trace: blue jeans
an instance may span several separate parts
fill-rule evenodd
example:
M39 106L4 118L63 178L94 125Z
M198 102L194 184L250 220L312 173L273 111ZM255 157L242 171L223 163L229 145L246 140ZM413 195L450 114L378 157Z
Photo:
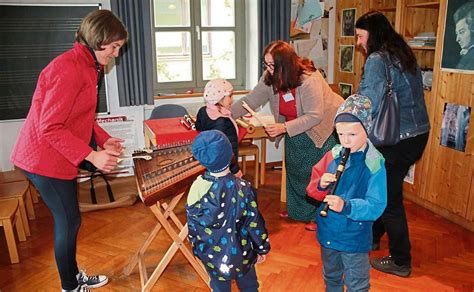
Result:
M81 216L77 196L77 183L76 179L69 180L57 179L31 173L24 171L27 176L38 190L43 200L51 212L54 220L54 244L55 258L58 269L60 275L62 288L66 290L72 290L78 286L78 282L76 276L79 273L76 260L76 246L77 236L81 223Z
M368 256L368 253L352 253L342 252L327 248L321 246L321 255L323 263L323 276L326 286L326 291L331 292L339 291L344 292L344 283L347 287L347 292L356 291L368 291L370 287L370 273L369 275L370 268Z
M256 270L254 265L243 277L236 279L237 285L241 292L258 292L259 284L257 280ZM220 281L216 279L211 275L209 275L211 279L210 284L212 292L231 292L231 281Z

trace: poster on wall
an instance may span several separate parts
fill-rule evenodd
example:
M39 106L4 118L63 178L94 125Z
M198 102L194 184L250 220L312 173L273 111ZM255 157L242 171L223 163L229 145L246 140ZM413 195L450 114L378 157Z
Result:
M352 84L346 83L339 83L339 85L340 95L345 99L351 95L352 93Z
M355 28L356 14L356 10L355 8L351 8L349 9L342 9L341 14L342 14L341 19L342 19L341 24L341 36L344 37L351 37L355 36Z
M456 0L449 0L447 3L447 7L442 56L441 67L442 70L447 71L467 73L474 74L474 24L472 20L474 19L474 1Z
M353 71L354 48L354 45L340 45L340 50L339 54L340 58L340 71L343 72L347 72L352 73Z
M443 114L443 118L441 127L440 144L447 147L455 149L460 151L465 152L467 134L470 120L471 107L461 105L452 103L445 103Z
M330 72L329 65L330 51L329 47L331 42L330 38L334 38L335 37L329 33L331 20L330 19L331 15L330 11L334 9L332 1L319 2L323 13L321 18L316 19L306 23L302 26L298 26L298 8L301 2L297 0L292 0L292 25L290 33L290 38L292 45L299 56L311 59L315 65L325 78L328 80Z
M137 150L137 138L136 129L133 117L127 116L109 116L105 117L100 117L96 118L96 122L111 136L123 139L125 141L122 143L124 150L120 157L120 162L117 166L117 173L120 176L133 175L134 172L133 167L133 162L131 157L134 151Z

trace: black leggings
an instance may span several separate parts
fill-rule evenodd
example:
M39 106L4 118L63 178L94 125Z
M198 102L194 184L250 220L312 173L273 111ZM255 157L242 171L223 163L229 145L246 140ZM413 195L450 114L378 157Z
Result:
M57 179L43 176L31 173L25 171L25 173L38 190L43 200L51 212L54 220L54 241L55 259L60 275L62 288L66 290L72 290L78 286L78 282L75 276L79 273L76 260L76 245L77 237L81 223L81 217L77 197L77 183L76 179L68 180Z
M405 210L403 203L403 181L411 165L421 158L428 140L429 132L412 138L405 139L393 146L377 148L385 157L385 163L387 174L387 206L383 214L373 225L373 235L374 241L379 241L386 231L389 241L389 251L396 264L401 265L411 265L411 247Z

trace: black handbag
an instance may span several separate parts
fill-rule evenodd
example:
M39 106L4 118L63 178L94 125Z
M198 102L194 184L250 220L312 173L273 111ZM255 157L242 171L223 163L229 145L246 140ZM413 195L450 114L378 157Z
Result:
M369 138L373 145L377 147L390 146L397 144L400 140L400 112L398 98L392 87L392 80L390 74L389 67L391 63L388 58L385 52L381 54L385 64L387 80L387 89L383 98L380 104L378 115L373 118L373 126L371 131L369 134Z

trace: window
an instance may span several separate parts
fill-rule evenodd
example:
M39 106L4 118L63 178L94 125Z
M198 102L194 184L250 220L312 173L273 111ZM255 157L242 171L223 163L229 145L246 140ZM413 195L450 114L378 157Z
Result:
M155 89L155 93L182 93L192 89L196 91L202 91L208 80L219 77L224 78L232 82L236 89L243 89L245 82L245 39L243 35L245 30L244 23L245 17L244 0L153 0L154 16L153 27L154 35Z

